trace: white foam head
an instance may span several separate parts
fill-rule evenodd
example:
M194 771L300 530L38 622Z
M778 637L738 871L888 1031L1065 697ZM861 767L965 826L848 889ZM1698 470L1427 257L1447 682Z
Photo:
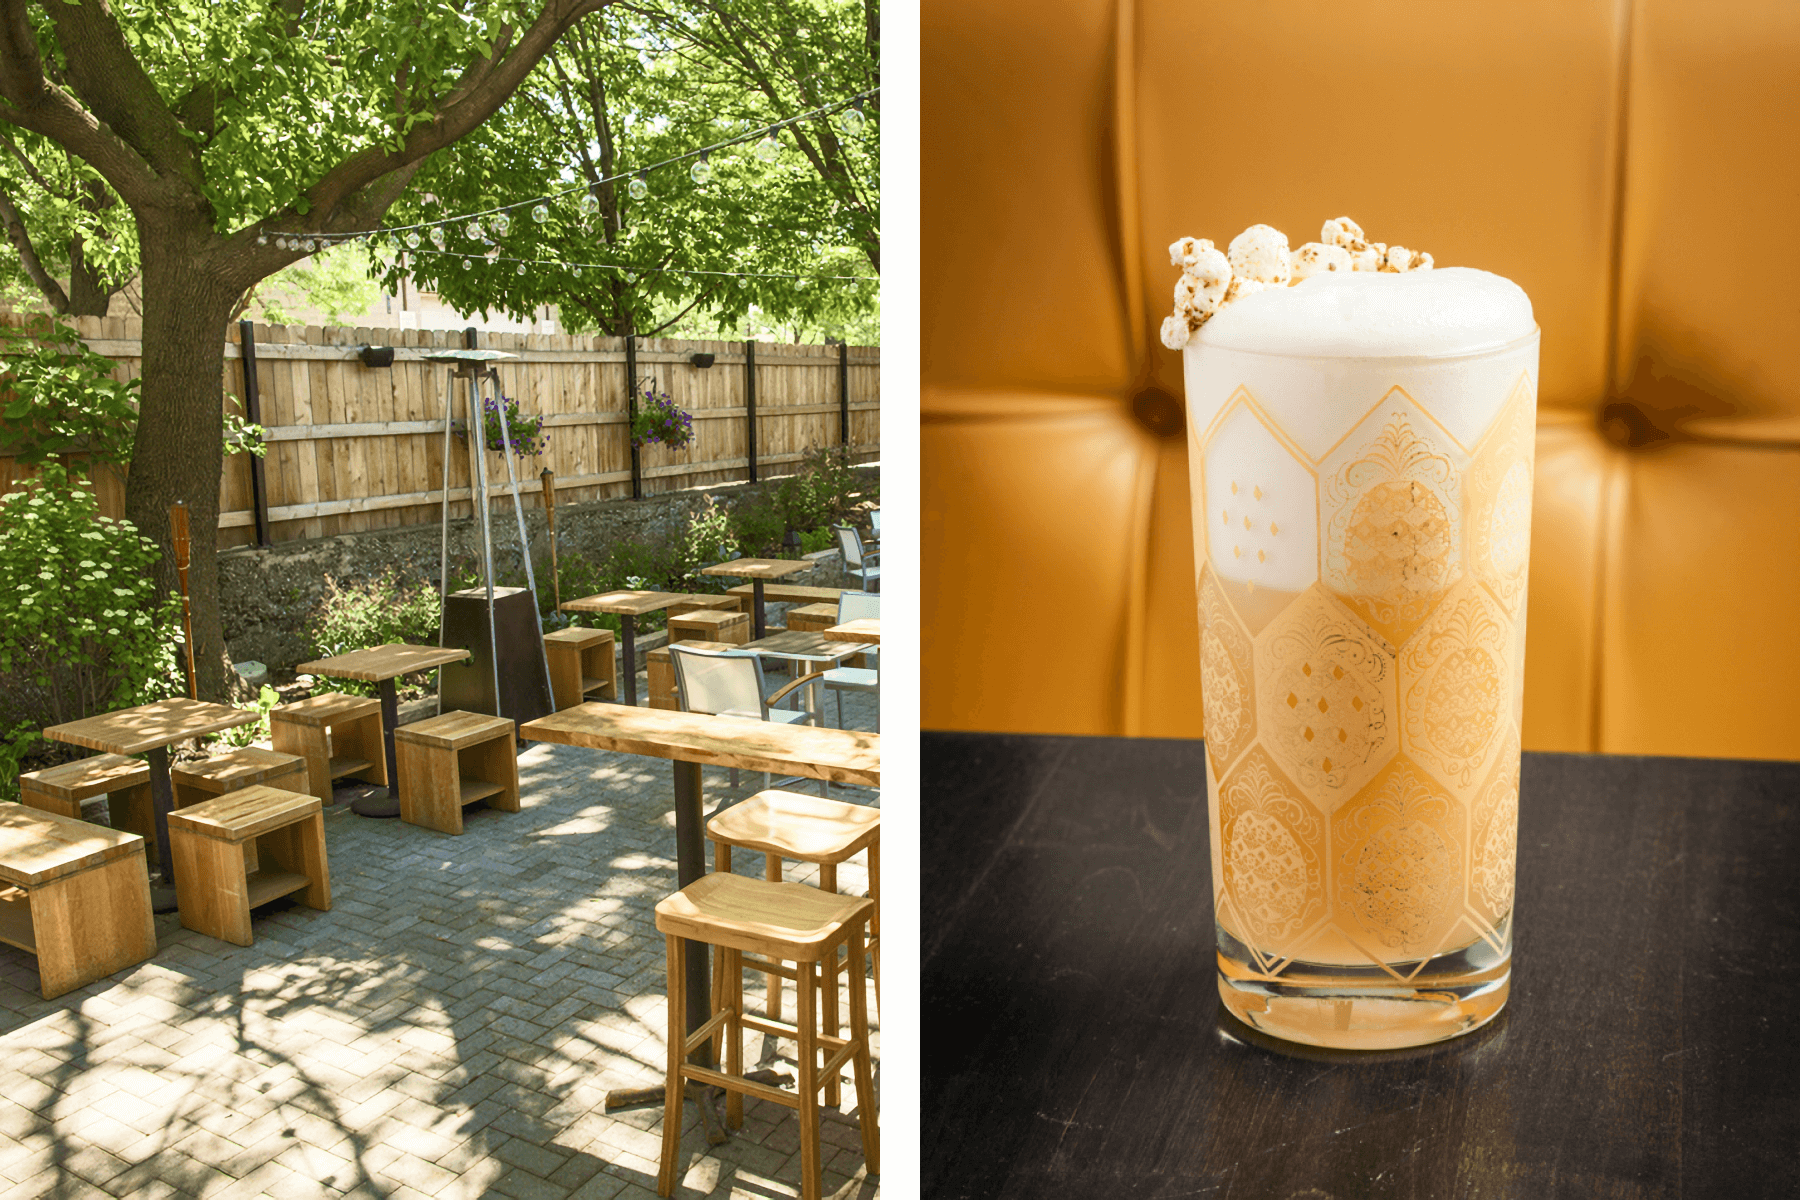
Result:
M1449 267L1415 272L1333 272L1316 274L1291 287L1276 287L1249 295L1221 309L1198 333L1197 345L1211 348L1300 356L1371 357L1430 356L1467 353L1496 347L1530 335L1536 327L1529 298L1516 284L1495 274L1471 268Z

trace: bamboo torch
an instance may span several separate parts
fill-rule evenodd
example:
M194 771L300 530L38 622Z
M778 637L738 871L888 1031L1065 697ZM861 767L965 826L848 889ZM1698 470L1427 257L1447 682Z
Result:
M560 589L558 567L555 504L554 472L546 467L541 471L540 478L543 487L552 563L553 596L558 610L560 613Z
M184 501L178 501L170 506L169 513L181 601L189 697L198 700L193 639L188 590L188 574L190 559L190 546L188 512Z

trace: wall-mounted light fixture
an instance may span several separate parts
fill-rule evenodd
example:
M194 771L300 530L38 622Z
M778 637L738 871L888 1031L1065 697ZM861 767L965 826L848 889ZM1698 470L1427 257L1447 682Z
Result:
M365 366L373 368L387 368L392 366L396 352L392 346L383 346L365 345L359 352L358 356Z
M706 352L698 352L689 357L690 364L698 368L704 369L711 368L715 361L715 354Z

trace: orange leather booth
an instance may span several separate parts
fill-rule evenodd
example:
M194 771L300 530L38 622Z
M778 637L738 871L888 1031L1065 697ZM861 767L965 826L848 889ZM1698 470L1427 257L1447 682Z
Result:
M1531 295L1542 336L1523 731L1526 749L1800 759L1800 65L1800 8L1782 0L1566 0L1243 4L1216 0L926 0L922 14L922 717L925 728L1192 737L1203 734L1180 358L1156 337L1177 276L1165 247L1183 234L1224 242L1257 221L1311 242L1326 218L1348 213L1374 237L1511 277Z

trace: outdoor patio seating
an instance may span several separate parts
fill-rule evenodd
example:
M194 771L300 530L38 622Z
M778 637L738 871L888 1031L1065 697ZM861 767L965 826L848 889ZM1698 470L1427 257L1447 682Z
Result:
M649 652L646 657L649 694L649 707L673 711L681 710L673 663L669 646L665 645ZM731 644L717 642L691 641L682 644L689 648L715 650L728 650L733 648Z
M308 783L307 765L299 755L244 746L199 762L174 765L171 770L174 807L180 809L253 785L260 784L284 790L305 791Z
M835 623L836 606L828 601L792 607L785 614L786 628L791 631L821 631Z
M168 823L182 926L239 945L252 945L251 910L283 896L294 895L300 904L325 911L332 907L321 802L317 796L260 785L252 786L170 813Z
M336 693L325 693L269 710L271 741L275 750L302 756L307 768L307 792L326 803L332 802L333 781L350 776L383 786L389 783L383 742L379 700Z
M779 707L781 701L822 677L821 671L802 675L769 694L760 658L753 651L704 649L687 644L669 645L677 686L679 703L683 711L744 719L754 719L781 724L817 724L814 712ZM828 783L822 779L817 782L822 796L826 794ZM737 769L731 768L731 785L737 786ZM764 787L768 787L768 775L765 771Z
M879 672L876 666L853 665L860 663L878 663L878 651L871 649L848 665L831 668L824 673L823 684L836 701L839 728L844 726L843 693L849 691L879 695ZM852 620L871 617L878 618L880 614L880 597L878 593L862 593L846 591L841 596L834 624L842 624ZM879 723L879 703L876 716Z
M154 844L154 823L150 786L150 768L142 759L116 754L104 753L54 767L20 774L20 801L30 808L83 820L83 803L105 795L109 825L114 828L138 834Z
M881 570L877 563L879 555L867 551L857 530L852 526L837 525L832 527L844 558L846 572L857 577L864 591L874 591L879 582Z
M398 729L396 737L399 771L400 818L405 822L459 836L464 830L463 810L468 806L483 800L498 811L517 812L521 809L514 722L509 718L454 711Z
M150 898L145 843L139 836L98 826L62 814L16 805L0 805L0 940L36 956L42 997L48 1000L152 956L157 948Z
M555 707L559 711L589 700L615 700L618 694L614 634L609 630L572 626L544 635L546 659L550 673Z
M818 865L820 890L837 893L837 865L865 849L868 855L869 898L875 904L870 919L868 949L873 959L878 1000L880 985L879 933L880 929L880 810L870 807L776 789L762 791L716 814L707 823L707 835L715 844L715 872L730 873L735 846L764 853L766 879L780 883L786 858ZM795 980L795 971L780 963L753 958L743 960L744 968L762 971L770 977L767 1010L772 1019L780 1020L783 1009L780 979ZM831 985L824 993L825 1029L837 1030L837 988ZM721 973L715 982L714 1010L723 1008L725 974ZM836 1080L828 1081L826 1103L834 1105L839 1101ZM861 986L860 977L851 977L850 986Z

